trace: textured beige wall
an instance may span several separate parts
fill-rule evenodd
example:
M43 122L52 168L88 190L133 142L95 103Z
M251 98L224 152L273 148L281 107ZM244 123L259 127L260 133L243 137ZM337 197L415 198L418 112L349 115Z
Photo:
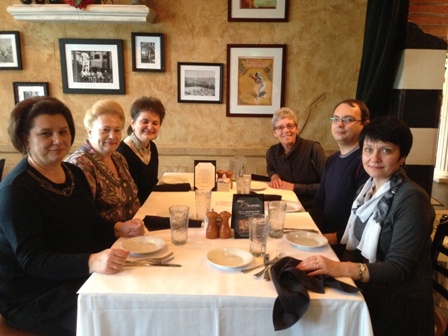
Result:
M227 21L227 0L152 0L144 2L159 14L154 24L63 23L59 22L38 23L15 20L5 9L12 4L19 4L20 0L1 0L0 5L0 31L15 30L20 32L23 63L23 71L0 71L0 157L7 157L7 172L20 158L11 145L6 131L9 114L14 105L12 82L49 82L50 94L62 100L70 107L76 120L77 134L73 150L78 147L85 137L82 121L85 110L95 101L105 97L115 99L128 111L133 100L143 95L151 95L161 98L167 110L167 116L156 144L161 155L161 170L181 166L187 169L192 165L192 160L209 158L218 160L218 166L225 168L229 156L239 154L248 155L250 171L264 173L264 154L266 149L276 141L270 130L270 118L254 118L226 117L225 98L223 104L189 104L177 102L177 62L223 63L226 74L226 44L287 44L287 53L285 105L298 112L301 136L320 141L328 153L334 151L336 146L329 132L328 118L331 114L333 105L341 100L355 95L362 49L365 13L367 0L290 0L290 20L286 23L239 23ZM105 95L66 94L62 92L60 60L58 42L59 38L123 39L126 95ZM165 72L132 72L131 32L152 32L165 34ZM114 0L115 4L126 3L126 0Z

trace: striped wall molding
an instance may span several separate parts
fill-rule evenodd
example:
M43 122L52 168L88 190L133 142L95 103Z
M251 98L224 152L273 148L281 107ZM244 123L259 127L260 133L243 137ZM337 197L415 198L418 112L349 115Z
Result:
M394 99L392 109L394 114L407 123L410 127L414 138L412 150L406 161L408 175L425 189L431 196L434 171L436 159L439 121L443 92L445 65L447 53L447 46L446 42L434 36L425 33L416 25L409 21L406 38L406 45L401 55L400 65L395 78L393 95Z

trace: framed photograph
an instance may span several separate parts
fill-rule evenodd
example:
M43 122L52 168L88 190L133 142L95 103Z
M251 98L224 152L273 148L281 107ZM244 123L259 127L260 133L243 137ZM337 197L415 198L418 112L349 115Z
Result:
M20 35L18 31L0 31L0 70L22 70L22 64L20 42Z
M122 40L106 39L59 39L60 54L62 75L63 92L68 93L91 94L125 94L123 64L123 45Z
M132 39L132 65L133 71L145 71L164 72L164 34L140 33L131 33Z
M226 115L229 117L271 117L275 111L284 105L284 92L286 49L286 45L227 45L227 106Z
M288 16L289 0L228 0L228 21L251 22L288 22Z
M36 96L48 96L49 94L48 86L48 82L13 82L15 104L25 99Z
M222 96L223 90L222 86L223 82L223 64L215 63L178 63L178 102L215 103L222 103Z

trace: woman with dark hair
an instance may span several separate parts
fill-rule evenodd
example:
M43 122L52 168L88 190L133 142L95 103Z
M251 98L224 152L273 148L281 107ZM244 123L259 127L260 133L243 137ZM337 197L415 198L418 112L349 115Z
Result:
M116 238L142 235L144 226L133 221L112 223L102 219L97 211L89 185L81 169L63 161L74 141L75 129L71 112L61 101L51 97L33 97L18 103L12 111L8 130L13 146L25 156L0 184L0 313L11 324L18 328L45 335L76 335L77 291L91 273L116 274L121 270L129 252L121 249L109 249Z
M390 117L381 117L364 126L359 137L359 143L362 150L363 167L370 177L354 202L351 215L341 242L346 245L346 251L341 262L333 261L321 256L306 257L297 267L308 272L310 276L323 274L335 277L351 277L361 289L368 305L375 335L434 335L432 285L432 268L430 255L432 227L435 215L429 196L423 189L407 177L402 167L412 147L412 134L408 126L401 120Z
M165 108L159 99L152 97L141 97L134 102L131 107L131 121L127 131L128 135L120 144L117 150L125 157L128 163L131 175L138 187L138 196L141 204L143 204L152 191L154 187L158 182L158 151L154 141L158 135L165 116Z

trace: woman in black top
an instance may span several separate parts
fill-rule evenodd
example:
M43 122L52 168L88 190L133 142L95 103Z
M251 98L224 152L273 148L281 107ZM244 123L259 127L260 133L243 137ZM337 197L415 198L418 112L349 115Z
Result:
M117 150L125 157L128 163L131 175L138 187L138 196L141 204L143 204L152 191L153 187L158 183L158 153L157 148L154 142L158 135L165 115L165 108L159 99L151 97L141 97L134 102L131 107L131 122L128 131L128 135L120 144Z
M10 324L22 329L47 335L76 335L77 291L91 273L115 274L120 271L128 255L129 251L108 248L117 237L142 235L144 231L143 223L139 220L111 223L102 219L96 210L91 191L84 174L78 167L63 161L73 143L75 132L73 119L70 110L55 97L33 97L18 103L12 112L8 131L14 147L26 156L0 183L0 273L0 312Z

